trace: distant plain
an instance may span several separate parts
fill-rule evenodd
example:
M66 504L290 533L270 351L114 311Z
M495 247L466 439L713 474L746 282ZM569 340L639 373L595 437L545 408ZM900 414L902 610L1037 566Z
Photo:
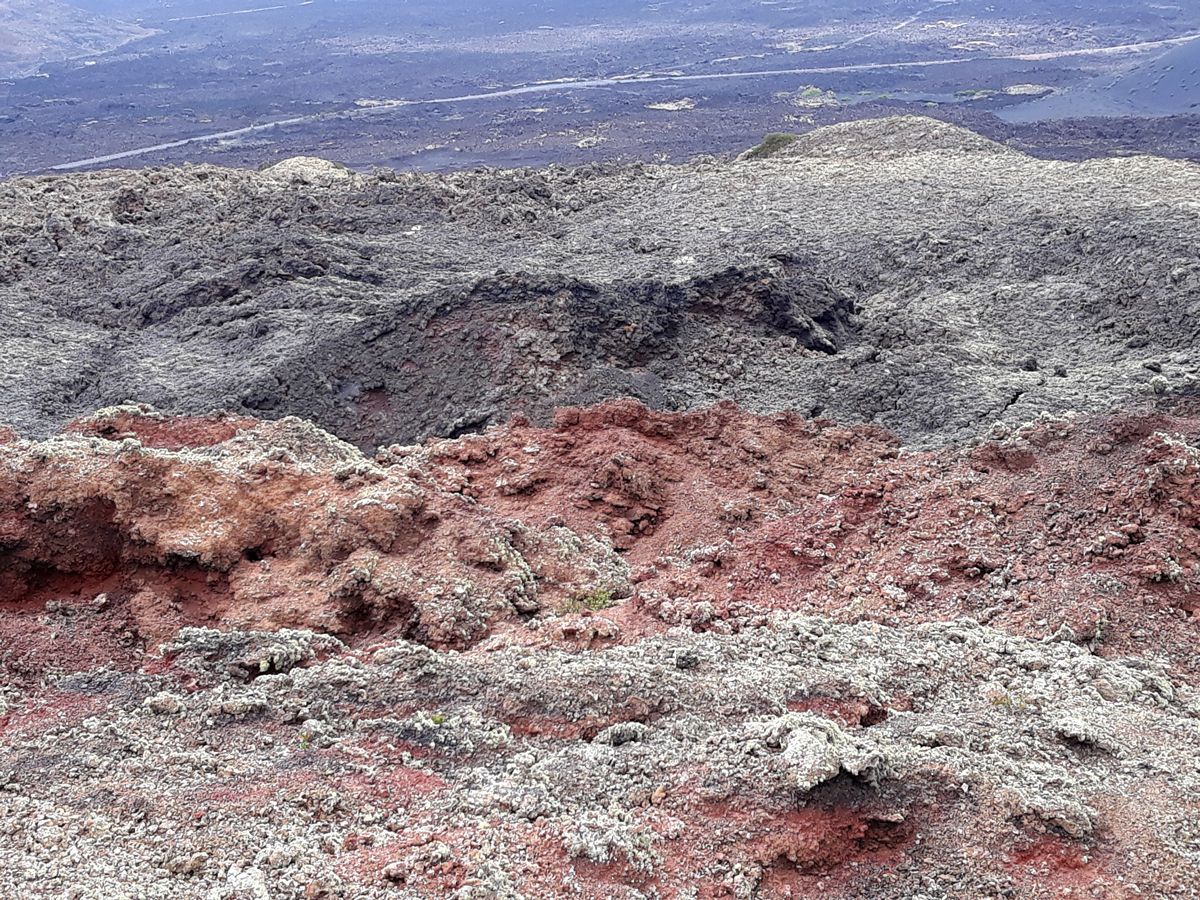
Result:
M821 124L894 112L919 112L962 124L1040 155L1069 158L1140 152L1200 158L1198 74L1200 10L1171 5L1109 7L1025 0L999 5L978 0L835 0L831 3L705 2L488 2L409 0L79 0L88 15L110 17L120 46L98 53L91 27L73 10L63 26L66 6L36 5L48 34L44 61L0 80L0 177L54 169L202 161L256 167L298 153L330 157L356 168L447 169L624 159L673 160L746 148L768 131L805 131ZM81 50L66 60L61 38L77 33ZM33 0L6 0L0 11L27 6Z

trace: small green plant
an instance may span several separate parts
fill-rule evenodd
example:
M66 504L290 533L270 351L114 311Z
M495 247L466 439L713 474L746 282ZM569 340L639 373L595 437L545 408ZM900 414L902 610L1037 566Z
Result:
M960 90L955 92L955 96L960 99L969 100L985 99L994 95L996 91L984 89L969 89L965 90Z
M1013 712L1022 712L1028 709L1029 705L1023 698L1017 697L1003 690L997 690L989 693L988 698L991 705L996 708L1006 709Z
M444 714L439 712L430 715L430 721L436 726L440 726L446 723L448 717Z
M795 142L798 138L796 134L782 133L771 133L766 135L762 143L745 153L743 158L747 160L758 160L770 158Z
M589 592L568 599L560 606L563 614L578 614L586 610L596 612L608 609L614 606L616 601L614 592L610 590L597 588Z

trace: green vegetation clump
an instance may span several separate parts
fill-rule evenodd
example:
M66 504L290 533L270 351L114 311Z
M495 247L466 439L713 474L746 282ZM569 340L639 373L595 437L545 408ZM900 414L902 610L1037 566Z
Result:
M997 92L993 90L985 89L968 89L964 90L959 90L955 92L955 96L960 99L967 100L973 100L986 99L994 96Z
M566 614L577 614L587 610L596 612L608 609L615 605L616 599L613 591L605 589L596 589L586 593L572 598L564 602L561 607L561 613Z
M798 135L787 133L769 133L759 145L744 154L744 160L757 160L770 158L798 140Z
M1029 706L1028 702L1022 698L1011 694L1002 690L998 690L990 693L988 697L990 704L995 708L1008 710L1012 712L1023 712L1028 710Z

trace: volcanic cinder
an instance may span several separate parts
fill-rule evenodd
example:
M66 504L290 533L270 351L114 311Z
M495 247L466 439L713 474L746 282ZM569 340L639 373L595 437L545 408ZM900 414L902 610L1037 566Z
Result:
M292 160L261 173L203 167L18 180L0 184L6 226L0 248L0 387L5 421L29 436L46 436L77 416L130 400L193 415L219 409L263 417L300 416L364 448L475 431L518 412L547 423L554 407L633 395L655 408L688 409L730 398L754 413L787 410L884 425L912 444L969 439L998 420L1017 425L1045 411L1100 411L1154 389L1186 387L1197 374L1200 268L1196 255L1200 169L1190 163L1141 158L1064 163L1035 160L938 121L912 118L842 125L813 132L770 159L432 175L354 173L320 161Z
M899 120L818 131L770 158L649 167L436 176L360 175L307 159L260 173L198 168L17 181L0 187L12 224L0 249L4 378L0 478L0 896L51 898L705 898L1194 897L1200 878L1200 591L1200 401L1193 392L1200 170L1156 159L1044 164L935 122Z

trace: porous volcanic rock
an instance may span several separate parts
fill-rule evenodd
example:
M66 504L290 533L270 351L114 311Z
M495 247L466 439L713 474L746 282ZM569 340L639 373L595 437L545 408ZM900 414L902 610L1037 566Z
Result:
M68 893L91 900L123 891L171 897L878 897L1185 897L1195 884L1200 700L1154 665L1102 659L1075 643L1025 640L970 621L903 628L779 615L736 634L697 633L685 628L604 651L515 648L453 655L392 638L355 651L306 631L255 633L184 629L150 665L126 675L107 669L56 677L23 694L6 690L0 742L0 888L13 895Z
M193 415L217 409L269 418L298 415L363 448L471 432L520 412L545 425L556 407L630 395L656 408L690 409L728 398L755 412L791 411L887 426L912 445L975 437L996 421L1018 424L1044 412L1100 411L1133 396L1184 389L1196 378L1200 273L1194 250L1200 218L1200 168L1149 157L1068 163L1035 160L957 128L917 117L833 126L810 133L773 158L751 161L702 160L684 166L614 165L448 174L354 173L320 161L298 159L259 173L204 166L19 179L0 184L6 226L0 252L0 419L40 438L96 408L133 401Z
M761 624L775 611L802 612L849 622L914 623L966 616L1028 637L1074 641L1106 654L1141 656L1147 639L1186 681L1200 677L1190 645L1200 606L1200 419L1190 401L1102 418L1048 417L1011 431L1001 426L973 448L910 451L884 430L782 414L755 417L728 403L689 413L663 413L626 400L562 411L549 429L520 421L476 435L380 450L373 458L298 419L170 418L147 408L118 407L75 422L68 433L40 443L13 439L0 447L0 598L14 636L8 657L38 660L47 634L116 632L145 651L186 625L252 629L309 628L351 638L388 633L437 647L468 647L483 641L606 645L685 625L699 631L729 632ZM47 602L67 614L64 623L41 616Z
M629 596L628 567L611 545L557 525L534 529L480 507L454 476L430 467L401 463L383 470L352 447L295 418L260 424L230 417L166 420L151 411L119 407L75 424L75 431L37 445L17 442L0 447L0 613L15 634L7 657L26 666L70 664L43 646L89 647L89 636L106 634L133 648L157 643L184 625L269 628L304 626L342 635L388 630L438 647L471 644L494 620L534 614L546 603L596 592ZM27 616L48 606L66 618L66 622Z
M1052 418L993 433L971 449L907 450L887 431L789 415L751 416L728 403L689 413L655 412L631 400L561 411L550 428L519 421L462 438L381 449L374 458L300 420L165 416L146 407L107 408L44 442L5 437L0 452L0 892L12 896L319 897L1191 897L1200 874L1200 696L1194 656L1200 535L1200 417L1191 402L1169 397L1117 416Z

